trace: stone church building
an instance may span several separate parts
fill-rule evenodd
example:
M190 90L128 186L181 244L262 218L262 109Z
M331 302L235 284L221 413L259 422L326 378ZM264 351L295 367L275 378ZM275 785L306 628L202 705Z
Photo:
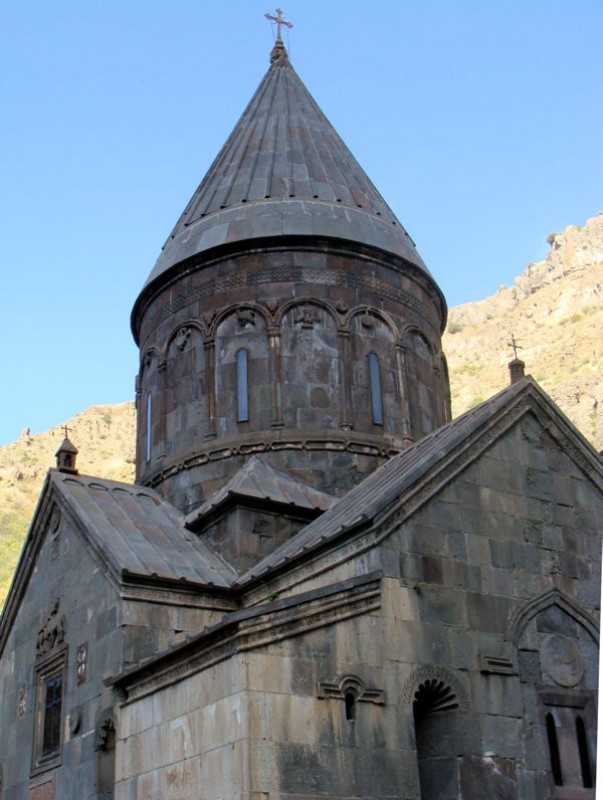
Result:
M140 350L136 484L130 485L78 474L75 446L66 438L47 477L0 623L0 799L7 800L322 800L583 799L594 798L603 481L603 460L514 359L508 388L452 421L448 375L440 343L447 312L444 298L406 231L300 81L279 36L265 78L173 230L134 306L131 325Z

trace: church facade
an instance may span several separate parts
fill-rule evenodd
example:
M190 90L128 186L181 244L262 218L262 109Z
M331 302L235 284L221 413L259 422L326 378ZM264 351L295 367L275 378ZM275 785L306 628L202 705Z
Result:
M0 800L181 800L251 800L519 798L526 800L594 798L603 496L602 459L515 359L508 388L452 421L448 375L440 340L446 321L446 302L409 236L298 78L279 36L267 75L174 228L134 306L131 325L138 345L136 484L129 485L78 474L75 447L66 439L46 480L0 624Z

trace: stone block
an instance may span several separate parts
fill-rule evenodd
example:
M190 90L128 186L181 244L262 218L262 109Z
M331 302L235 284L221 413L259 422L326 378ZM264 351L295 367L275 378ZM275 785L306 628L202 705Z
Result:
M420 617L426 622L436 622L442 625L468 625L468 620L465 596L465 592L455 588L441 587L426 584L421 592Z
M480 716L480 726L482 738L483 753L495 753L502 758L522 758L522 741L521 732L523 723L522 719L507 716L486 714Z
M508 597L512 595L512 581L510 572L506 569L481 568L481 589L492 602L496 596Z
M486 755L482 756L469 756L460 760L460 797L473 798L496 798L496 800L517 800L517 792L516 761L511 758L503 758Z
M411 588L400 585L399 581L388 579L382 581L382 597L381 612L383 616L401 620L417 620L419 616L418 607L419 598L416 592Z
M419 773L421 796L437 798L441 800L456 800L460 797L459 764L457 757L440 757L419 760Z
M473 593L469 593L467 600L469 621L469 625L473 630L498 632L503 629L508 615L511 609L511 601L503 597L495 597L483 594Z
M424 627L420 622L401 620L395 620L391 618L387 618L382 621L381 627L383 638L381 649L383 658L394 662L413 663L420 663Z
M465 628L459 627L449 628L448 635L449 645L452 657L451 664L455 669L471 671L477 662L477 652L478 644L475 636L472 632Z
M476 709L479 713L512 717L523 718L523 699L517 676L512 676L481 673L475 673L472 679L474 704Z

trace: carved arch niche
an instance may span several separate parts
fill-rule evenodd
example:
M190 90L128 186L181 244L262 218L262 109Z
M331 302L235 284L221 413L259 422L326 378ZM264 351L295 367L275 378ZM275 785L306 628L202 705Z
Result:
M163 409L165 428L166 455L186 449L191 443L205 437L209 428L209 414L207 390L208 381L205 346L202 332L193 324L179 327L171 336L167 346L163 390Z
M412 705L421 800L441 800L445 798L459 797L463 794L460 769L461 759L473 749L469 741L470 731L477 727L470 724L467 717L468 700L463 687L450 671L438 666L426 666L416 669L407 682L404 694L405 703Z
M413 441L417 441L434 430L446 421L444 413L443 392L439 364L435 358L431 345L423 334L416 329L411 329L404 335L404 342L406 385L408 389L411 434Z
M228 310L217 324L215 342L215 411L217 435L224 436L241 430L241 425L248 425L251 430L263 430L270 427L272 416L272 387L270 379L269 351L266 320L260 310L251 306L239 306Z
M524 605L510 622L508 637L515 648L526 708L537 708L539 716L532 722L540 746L532 749L528 756L537 751L545 753L548 770L548 790L553 798L563 799L594 798L597 717L595 703L598 680L598 627L596 621L571 598L554 589ZM527 767L536 771L539 765L535 761Z
M333 429L340 424L342 417L342 360L339 347L337 327L331 312L320 304L307 300L290 307L283 313L281 332L282 398L283 416L285 428L296 429L302 428Z

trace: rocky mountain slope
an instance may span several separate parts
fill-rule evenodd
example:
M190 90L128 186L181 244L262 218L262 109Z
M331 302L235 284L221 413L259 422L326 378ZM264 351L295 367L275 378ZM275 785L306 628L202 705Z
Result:
M495 295L480 302L462 305L450 310L447 330L443 344L448 360L453 401L453 417L458 415L505 386L508 381L507 364L514 355L510 345L513 335L520 346L518 356L526 363L526 372L535 378L598 450L603 449L603 214L599 214L583 227L570 226L564 232L549 235L550 252L544 261L530 264L511 287L502 286Z
M443 346L448 356L454 417L506 386L509 380L507 365L513 354L509 344L514 336L521 348L518 355L526 362L526 372L532 374L599 451L603 446L603 213L582 227L574 226L549 237L551 249L545 261L529 265L511 287L503 287L491 298L451 309ZM3 602L48 467L55 465L54 455L65 434L60 426L33 436L25 430L17 442L0 448L0 606ZM79 449L78 466L81 472L131 482L134 476L134 408L132 403L91 408L68 422L70 436Z

